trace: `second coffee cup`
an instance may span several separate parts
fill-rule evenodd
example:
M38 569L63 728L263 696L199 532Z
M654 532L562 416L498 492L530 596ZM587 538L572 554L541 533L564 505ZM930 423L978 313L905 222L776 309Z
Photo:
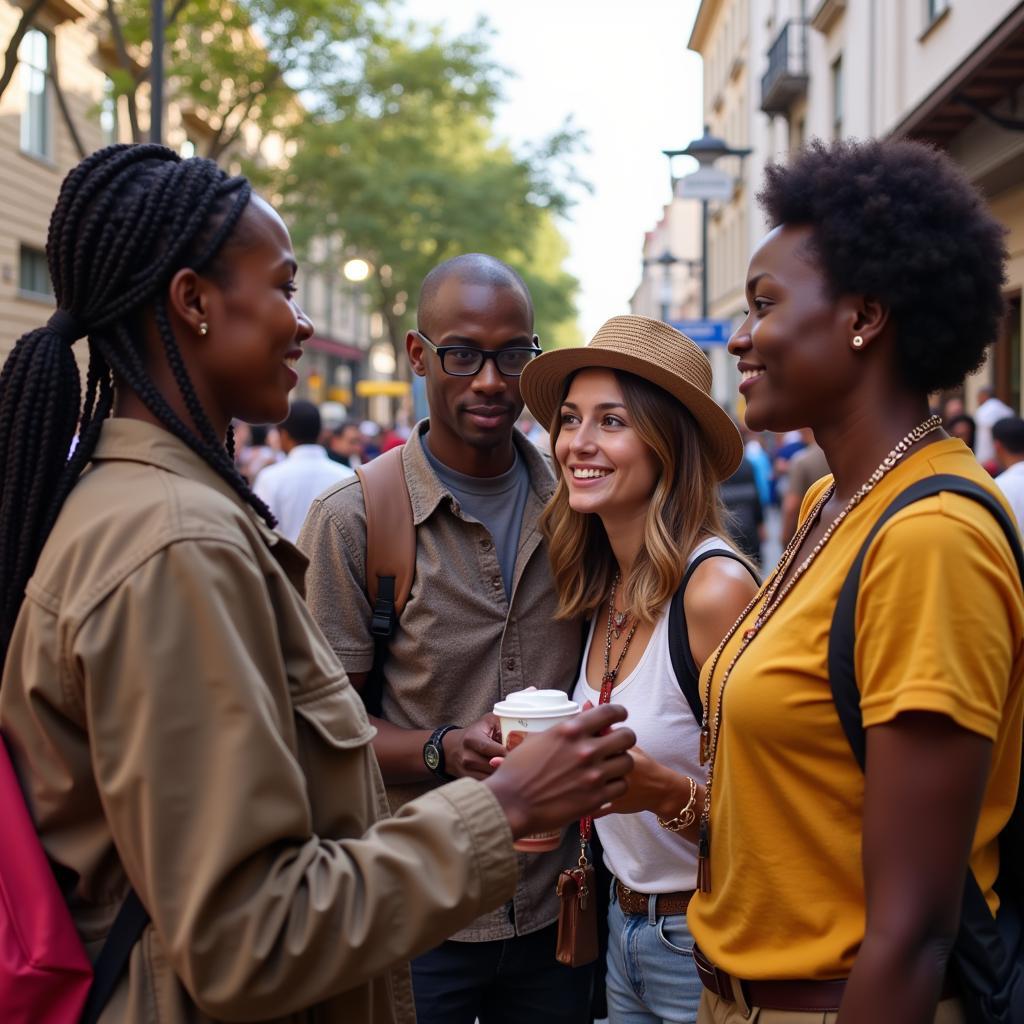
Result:
M494 706L494 714L499 718L503 745L511 751L531 733L543 732L580 713L580 705L569 699L563 691L550 689L544 690L529 689L510 693L505 699ZM524 852L539 853L557 849L561 840L561 834L559 830L524 837L514 842L514 849Z

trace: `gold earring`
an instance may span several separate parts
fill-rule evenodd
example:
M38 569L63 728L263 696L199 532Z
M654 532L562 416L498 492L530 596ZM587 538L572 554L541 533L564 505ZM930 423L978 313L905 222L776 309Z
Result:
M856 349L861 349L864 344L864 340L862 336L856 334L851 342L852 346Z
M200 323L198 330L199 334L204 337L208 334L209 328L207 322L204 321Z

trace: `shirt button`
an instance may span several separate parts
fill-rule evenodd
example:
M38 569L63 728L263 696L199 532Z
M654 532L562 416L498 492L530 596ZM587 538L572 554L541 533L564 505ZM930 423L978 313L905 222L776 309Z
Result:
M510 671L514 670L516 665L515 659L511 657L506 659L505 664L505 668Z
M502 579L500 575L495 575L491 577L492 586L496 589L502 588L503 584Z

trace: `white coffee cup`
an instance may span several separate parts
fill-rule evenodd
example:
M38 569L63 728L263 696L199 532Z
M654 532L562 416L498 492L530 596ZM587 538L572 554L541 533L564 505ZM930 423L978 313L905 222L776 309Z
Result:
M513 750L528 734L543 732L580 713L581 709L579 704L569 699L563 691L551 689L530 689L509 693L505 699L494 706L493 712L499 718L503 745L509 750ZM557 849L561 841L560 830L522 837L513 844L515 849L524 852L539 853Z

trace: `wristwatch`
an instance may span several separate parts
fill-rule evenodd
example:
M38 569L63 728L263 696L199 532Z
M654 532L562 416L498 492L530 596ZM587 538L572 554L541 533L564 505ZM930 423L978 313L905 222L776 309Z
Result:
M452 781L455 777L445 771L445 754L443 746L443 737L450 731L459 727L453 724L448 724L437 727L423 747L423 761L427 768L436 776L443 781Z

